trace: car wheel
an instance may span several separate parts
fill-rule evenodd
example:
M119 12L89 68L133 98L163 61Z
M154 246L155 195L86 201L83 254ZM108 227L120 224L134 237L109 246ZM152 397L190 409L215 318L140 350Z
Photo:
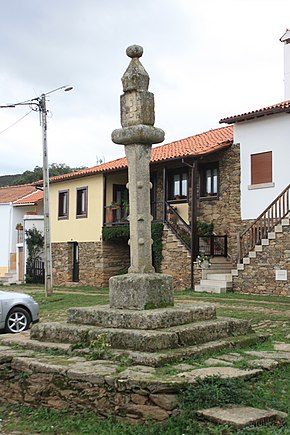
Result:
M20 307L18 308L16 307L12 309L11 310L8 315L6 320L5 329L6 332L14 333L18 333L27 330L29 327L31 322L31 318L30 313L26 310Z

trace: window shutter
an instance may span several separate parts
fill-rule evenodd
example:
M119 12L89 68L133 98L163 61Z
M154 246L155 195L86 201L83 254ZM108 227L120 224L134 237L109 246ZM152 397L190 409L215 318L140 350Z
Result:
M252 185L272 182L272 151L268 152L260 153L251 155L251 183Z

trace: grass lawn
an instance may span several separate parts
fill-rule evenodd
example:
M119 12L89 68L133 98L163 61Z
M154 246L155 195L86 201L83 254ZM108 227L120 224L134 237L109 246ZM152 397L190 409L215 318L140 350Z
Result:
M198 409L205 407L218 406L228 403L242 404L262 408L273 408L290 414L290 364L285 364L271 371L266 371L259 377L250 381L230 380L222 380L218 378L210 378L194 387L187 390L180 396L181 414L162 424L153 423L132 426L108 419L104 420L98 419L92 412L72 413L68 411L47 410L42 408L35 409L22 405L0 405L0 435L13 433L24 434L74 434L147 435L153 434L184 435L202 434L206 435L255 434L290 434L290 415L284 426L274 426L251 428L237 431L225 426L216 426L197 420L194 413ZM290 332L290 298L284 297L258 296L253 295L225 294L221 295L199 294L187 291L176 294L175 302L186 303L212 303L216 304L218 316L242 318L251 320L256 330L270 334L269 342L256 345L257 350L270 348L273 342L278 341L290 342L289 336ZM90 287L70 287L56 288L53 295L45 299L43 286L24 285L26 286L9 287L9 290L24 291L32 295L40 304L41 321L66 320L66 309L71 307L109 304L108 289L98 289ZM170 371L170 366L163 369Z

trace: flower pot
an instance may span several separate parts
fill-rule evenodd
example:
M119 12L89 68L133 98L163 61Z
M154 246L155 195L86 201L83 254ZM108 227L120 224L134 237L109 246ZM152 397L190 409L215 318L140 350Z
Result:
M204 260L201 264L201 268L204 269L208 269L210 266L210 264L208 260Z

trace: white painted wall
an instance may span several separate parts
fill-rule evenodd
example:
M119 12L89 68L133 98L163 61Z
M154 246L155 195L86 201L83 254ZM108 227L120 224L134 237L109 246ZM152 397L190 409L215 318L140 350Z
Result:
M27 230L31 229L34 227L43 234L44 234L44 216L42 215L25 215L23 219L24 221L24 232ZM25 242L24 244L24 260L23 262L25 267L27 260L28 255L27 246ZM42 257L42 259L44 255L43 253Z
M4 273L4 268L6 272L9 265L9 257L10 235L10 221L12 218L12 207L10 204L6 204L0 203L0 227L1 231L0 238L0 277L1 275L1 269Z
M284 45L284 94L285 100L290 100L290 43Z
M234 135L234 143L240 143L241 167L241 219L256 219L264 210L284 189L290 182L290 114L283 113L235 124ZM251 154L258 153L272 151L272 167L274 187L261 188L252 190L247 187L251 184L250 159Z

